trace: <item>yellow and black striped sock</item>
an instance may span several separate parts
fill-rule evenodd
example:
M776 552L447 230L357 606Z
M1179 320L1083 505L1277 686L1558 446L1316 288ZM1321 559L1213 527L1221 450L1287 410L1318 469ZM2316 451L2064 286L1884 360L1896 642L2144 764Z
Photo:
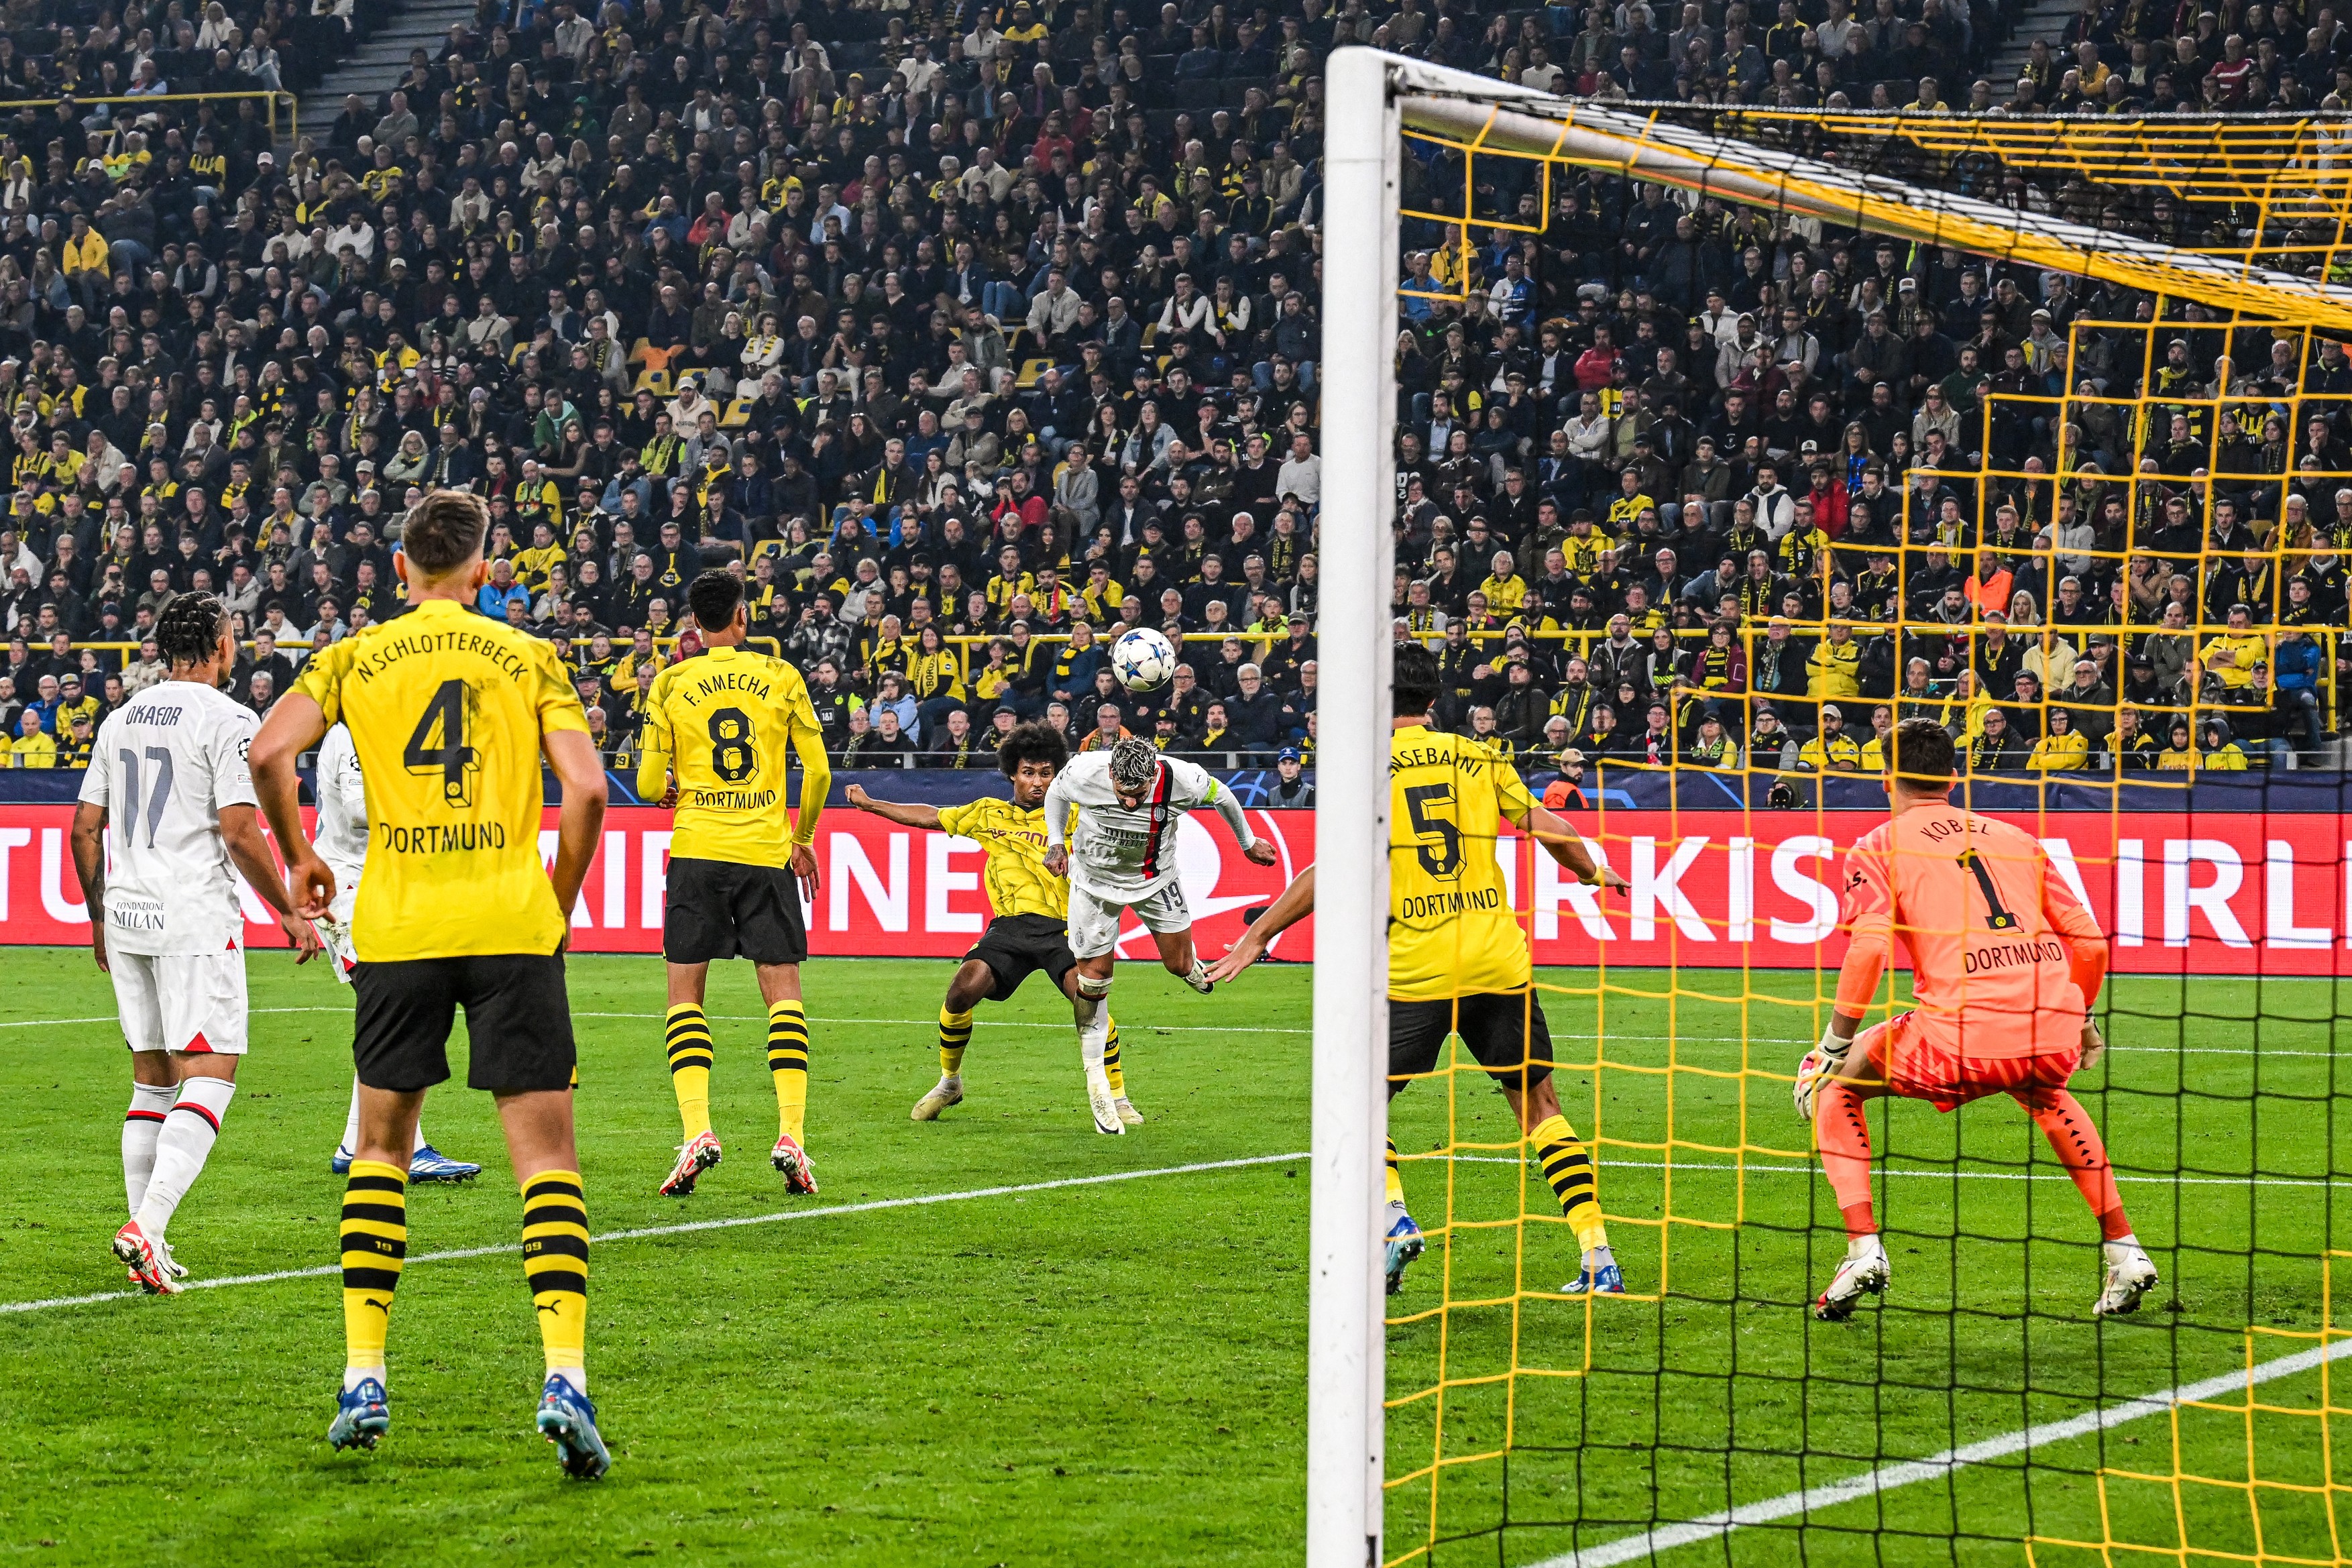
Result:
M1386 1147L1385 1201L1389 1203L1402 1204L1405 1199L1397 1148L1392 1139L1388 1139Z
M349 1171L340 1225L340 1244L348 1368L380 1374L385 1364L389 1314L404 1264L406 1242L404 1168L380 1162L355 1160Z
M1126 1091L1121 1060L1119 1037L1117 1025L1114 1019L1109 1021L1104 1058L1104 1065L1109 1089L1114 1097L1124 1097Z
M942 1005L939 1014L940 1056L941 1073L946 1078L960 1077L962 1061L968 1047L973 1025L972 1012L953 1012Z
M1587 1151L1562 1116L1555 1115L1543 1120L1530 1133L1545 1173L1583 1250L1608 1246L1608 1237L1597 1199L1593 1163Z
M809 1038L803 1005L797 999L773 1002L769 1008L768 1059L773 1079L780 1113L780 1132L804 1144L804 1121L808 1092L807 1082Z
M666 1021L667 1052L686 1140L689 1142L712 1129L709 1110L709 1080L715 1059L712 1038L703 1009L698 1005L682 1004L668 1007Z
M522 1233L524 1267L550 1371L583 1368L589 1238L581 1179L573 1171L546 1170L522 1180L524 1206Z

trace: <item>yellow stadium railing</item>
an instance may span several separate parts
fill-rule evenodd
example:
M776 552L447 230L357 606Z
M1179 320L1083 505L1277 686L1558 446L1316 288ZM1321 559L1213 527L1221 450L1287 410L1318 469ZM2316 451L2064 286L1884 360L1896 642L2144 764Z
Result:
M129 105L133 106L211 102L219 107L250 100L261 101L272 142L291 142L297 135L298 96L283 90L255 89L240 91L205 93L128 94L84 97L77 95L71 100L78 107ZM0 112L34 109L55 109L61 100L56 98L0 101ZM285 134L280 136L278 112L281 100L285 109Z

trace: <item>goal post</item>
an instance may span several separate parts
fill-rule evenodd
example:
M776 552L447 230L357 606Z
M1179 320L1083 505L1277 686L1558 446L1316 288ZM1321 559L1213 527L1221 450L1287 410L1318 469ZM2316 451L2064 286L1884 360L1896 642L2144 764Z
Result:
M1360 47L1338 50L1329 60L1323 203L1323 359L1318 367L1324 438L1319 538L1317 950L1313 990L1307 1563L1313 1568L1376 1568L1381 1560L1385 1361L1380 1240L1387 1096L1386 936L1388 900L1391 630L1397 310L1404 97L1412 92L1474 93L1491 99L1543 99L1528 89ZM1347 301L1347 320L1328 313L1335 301Z
M1402 61L1368 48L1339 50L1329 61L1324 198L1324 300L1348 302L1350 321L1325 319L1319 379L1324 436L1319 543L1317 958L1313 986L1307 1563L1313 1568L1360 1568L1379 1563L1383 1500L1384 1321L1378 1250L1384 1162L1389 799L1386 743L1391 650L1387 616L1394 551L1388 521L1392 505L1401 127L1393 85Z

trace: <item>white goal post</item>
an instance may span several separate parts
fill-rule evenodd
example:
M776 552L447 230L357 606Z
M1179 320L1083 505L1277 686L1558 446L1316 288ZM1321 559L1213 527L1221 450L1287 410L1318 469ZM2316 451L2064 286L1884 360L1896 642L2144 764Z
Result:
M1412 91L1474 93L1487 100L1545 98L1525 89L1358 47L1336 51L1328 65L1323 201L1323 357L1318 368L1324 438L1319 550L1317 936L1313 991L1307 1561L1310 1568L1378 1568L1381 1542L1385 1365L1380 1231L1384 1185L1387 1062L1386 941L1388 898L1391 532L1402 102Z
M1385 1369L1381 1228L1387 1097L1386 933L1388 897L1391 532L1402 102L1412 92L1473 93L1486 101L1549 100L1528 89L1361 47L1338 50L1328 61L1323 202L1323 357L1318 366L1323 437L1320 556L1317 931L1313 1015L1307 1560L1311 1568L1376 1568L1381 1560Z

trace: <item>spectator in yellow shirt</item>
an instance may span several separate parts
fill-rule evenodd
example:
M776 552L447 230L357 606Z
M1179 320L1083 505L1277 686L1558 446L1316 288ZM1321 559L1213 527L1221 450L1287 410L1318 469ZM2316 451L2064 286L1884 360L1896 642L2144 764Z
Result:
M71 235L62 247L61 267L68 280L84 292L86 305L89 295L111 279L109 267L110 248L104 237L91 226L86 216L77 213L71 218Z
M95 716L89 712L75 712L62 726L62 739L58 746L57 766L73 769L86 769L89 766L95 742Z
M1799 749L1799 764L1801 769L1816 773L1861 771L1863 748L1844 731L1843 710L1833 703L1824 703L1820 710L1818 733Z
M28 706L20 715L20 733L10 746L8 763L11 767L49 769L57 766L58 752L57 742L43 730L39 712Z
M2242 603L2229 607L2226 629L2207 642L2200 656L2206 666L2231 690L2242 690L2252 684L2256 665L2268 662L2269 651L2265 637L2251 628L2251 610Z
M556 542L554 530L548 521L542 521L533 524L531 545L517 553L514 562L516 577L526 588L535 593L544 589L549 582L551 570L557 565L568 565L566 552Z
M1859 698L1858 662L1862 647L1853 638L1851 625L1843 620L1831 621L1826 639L1817 646L1808 659L1811 695L1829 700L1848 700Z
M2088 741L2086 736L2074 728L2070 710L2053 707L2048 713L2049 731L2034 746L2027 763L2029 770L2037 772L2071 771L2087 767Z
M1515 558L1509 551L1498 550L1492 558L1492 574L1479 587L1486 598L1490 612L1506 618L1516 616L1527 602L1528 591L1525 583L1517 574Z

